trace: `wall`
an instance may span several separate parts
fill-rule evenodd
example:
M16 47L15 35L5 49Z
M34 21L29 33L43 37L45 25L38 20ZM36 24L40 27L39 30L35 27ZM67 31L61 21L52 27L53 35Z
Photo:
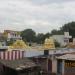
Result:
M59 43L60 43L61 46L64 46L65 44L64 39L64 35L53 35L52 38L54 39Z
M75 75L75 61L67 60L66 59L65 64L64 69L65 67L64 72L65 74L63 75Z

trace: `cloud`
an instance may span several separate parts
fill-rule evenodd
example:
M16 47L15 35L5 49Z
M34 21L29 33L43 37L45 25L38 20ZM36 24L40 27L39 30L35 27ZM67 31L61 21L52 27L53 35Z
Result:
M45 32L43 33L49 32L53 29L58 29L64 24L71 21L74 21L75 19L74 14L75 16L75 1L73 0L0 0L0 29L1 31L5 29L21 30L28 28L32 28L33 29L37 32Z

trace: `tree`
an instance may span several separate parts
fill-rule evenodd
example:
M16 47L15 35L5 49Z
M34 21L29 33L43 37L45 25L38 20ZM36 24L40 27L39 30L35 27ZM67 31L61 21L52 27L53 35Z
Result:
M70 22L66 24L65 24L58 30L55 29L51 31L51 34L54 35L60 35L65 33L63 32L69 32L71 36L72 35L75 39L75 32L74 34L75 30L75 22Z
M70 34L71 35L74 37L75 37L75 32L74 34L75 30L75 22L71 22L69 23L68 23L63 26L62 26L60 30L63 31L68 31Z
M6 45L8 46L12 45L15 41L15 40L11 38L8 42L6 39Z
M32 29L27 29L23 31L22 31L21 35L23 40L29 42L35 42L36 36L35 30L34 32Z
M6 41L6 37L2 36L0 36L0 41Z
M54 28L51 32L52 36L53 35L57 34L57 30L55 29Z
M45 38L49 38L51 35L49 32L45 34L44 37Z
M64 32L62 30L58 30L54 29L51 31L51 35L62 35Z
M44 42L44 34L43 33L39 33L36 37L36 41L39 45L40 44Z
M42 34L44 33L39 33L36 37L36 42L40 44L43 44L45 39L50 37L50 33Z
M59 44L56 40L54 43L55 43L55 47L60 47L60 42Z

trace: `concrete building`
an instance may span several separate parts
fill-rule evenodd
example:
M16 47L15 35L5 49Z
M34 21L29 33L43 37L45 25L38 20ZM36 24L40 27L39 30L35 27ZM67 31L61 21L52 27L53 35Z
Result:
M52 38L56 40L54 41L58 41L56 42L60 43L60 46L64 46L68 44L69 43L69 39L73 37L69 35L69 32L64 32L64 34L62 35L52 35Z
M48 59L48 56L42 55L43 56L38 56L30 58L36 63L36 64L40 66L40 70L42 73L42 75L50 75L54 74L53 71L52 63L53 63L50 57Z
M65 44L64 39L64 35L53 35L52 38L59 43L60 43L61 46L64 46Z
M15 40L19 40L23 38L20 36L20 32L18 31L6 30L4 30L4 34L7 39L7 41L10 41L11 39L15 41Z
M57 74L60 75L75 75L75 54L67 54L65 55L64 55L57 57Z
M6 46L5 38L3 34L4 33L0 33L0 45L2 46Z

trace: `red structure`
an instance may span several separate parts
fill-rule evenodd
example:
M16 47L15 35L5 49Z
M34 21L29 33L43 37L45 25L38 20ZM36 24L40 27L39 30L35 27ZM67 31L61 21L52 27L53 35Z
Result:
M0 59L3 60L13 60L20 59L24 58L24 55L25 51L21 51L15 50L16 51L12 50L14 51L1 51L0 54Z

